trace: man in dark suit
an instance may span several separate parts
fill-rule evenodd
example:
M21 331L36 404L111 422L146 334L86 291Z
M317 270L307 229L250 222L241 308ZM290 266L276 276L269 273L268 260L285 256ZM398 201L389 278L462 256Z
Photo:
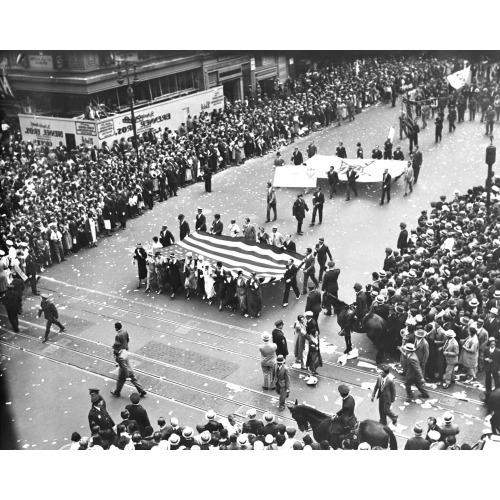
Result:
M392 411L391 406L395 400L396 393L394 381L392 376L390 373L390 369L388 365L383 365L381 368L381 373L378 378L372 393L371 398L372 403L377 396L379 403L380 424L387 425L387 416L392 419L393 425L397 425L398 416Z
M391 248L387 247L385 250L386 256L384 260L383 269L386 272L391 270L391 268L394 268L396 264L396 260L392 250Z
M340 158L347 158L347 155L345 147L343 146L343 142L339 142L339 146L336 149L336 156Z
M404 155L402 151L401 150L401 146L397 146L396 150L393 155L393 159L396 160L403 161L404 159Z
M198 231L202 231L206 232L207 230L206 221L206 217L203 213L202 214L203 210L201 207L198 207L198 212L196 215L195 229Z
M336 195L337 191L336 188L339 181L338 173L335 171L334 166L331 166L329 171L327 173L330 188L330 192L329 196L332 200L334 192Z
M275 322L275 328L272 332L272 341L276 346L276 355L282 355L286 361L288 353L287 341L284 334L282 330L284 325L283 320L279 320Z
M283 307L287 307L288 303L290 288L292 288L295 294L297 300L300 299L300 293L299 289L297 285L297 276L298 269L291 258L287 264L285 273L284 277L285 285L285 290L283 298Z
M301 152L299 151L298 147L295 147L292 156L291 160L294 165L302 165L303 163L303 156Z
M303 272L304 272L302 293L304 296L307 292L307 288L309 277L318 288L319 284L315 276L315 257L313 254L311 247L307 247L306 252L307 252L305 257L302 261L299 267L304 267Z
M135 428L136 431L138 428L137 423L133 420L130 419L130 415L128 411L129 410L122 410L121 413L121 417L123 420L117 425L123 425L127 428L127 433L131 434ZM132 431L130 430L132 427Z
M329 249L329 247L324 244L324 239L325 238L321 237L317 246L316 253L316 257L320 268L318 280L320 283L322 280L323 274L326 269L327 255L330 260L334 259L333 258Z
M416 424L413 430L414 432L414 437L410 438L406 443L404 449L407 450L429 450L431 442L427 440L422 437L422 433L423 431L420 425Z
M392 178L390 174L389 175L388 170L387 167L384 171L383 175L382 184L382 192L380 205L384 204L385 195L387 195L387 202L390 202L391 195L390 190L391 192L391 182Z
M296 217L297 223L297 233L302 236L302 224L305 217L305 211L309 211L308 207L303 198L303 194L299 193L293 205L292 215Z
M488 398L492 390L492 377L495 384L495 389L500 389L500 379L499 375L500 365L500 350L496 348L496 339L492 336L488 341L488 346L484 353L484 364L486 377L485 380L486 399Z
M292 237L291 234L287 234L284 242L283 243L283 249L284 249L291 252L296 252L296 246L295 242L292 241Z
M322 309L321 302L322 304L321 297L321 292L313 286L309 286L309 292L306 299L306 303L305 310L313 312L313 317L317 322Z
M215 214L214 217L214 221L212 222L212 226L210 232L211 234L218 235L222 235L223 229L223 224L221 220L220 219L220 214Z
M169 246L175 243L175 239L171 232L168 230L168 226L167 225L163 225L161 230L160 233L159 242L163 245L161 246L165 247Z
M257 413L255 409L249 409L246 414L248 419L244 424L244 426L248 427L248 432L253 434L257 436L261 436L264 435L264 425L262 421L257 419Z
M323 207L325 200L324 194L321 191L321 187L317 186L312 199L313 206L313 210L312 219L310 226L314 226L315 224L316 213L318 212L319 224L322 224Z
M325 274L324 279L322 283L322 289L324 293L323 298L323 304L326 309L326 315L332 315L332 308L331 301L327 295L332 295L338 298L338 279L340 272L339 268L335 268L335 263L331 260L328 264L328 269Z
M350 201L350 191L352 190L356 198L358 196L356 182L356 180L359 176L353 168L352 166L349 166L347 173L346 172L347 178L347 184L346 201Z
M187 236L190 234L190 230L188 222L185 220L185 216L183 214L179 214L178 219L179 220L180 238L181 241Z
M340 410L335 414L341 421L344 425L344 427L352 429L356 425L357 421L354 413L355 409L355 401L353 397L349 394L350 390L348 386L344 384L339 386L338 390L342 399L342 406Z
M397 243L397 247L401 252L401 254L403 254L408 246L408 232L406 228L407 227L406 223L402 222L401 221L400 226L401 232L400 232Z
M279 425L276 421L275 423L275 418L273 414L270 412L266 412L263 417L263 434L261 434L265 436L270 433L273 437L277 435L279 432Z
M403 368L405 375L405 386L408 399L413 399L412 385L416 386L420 393L422 398L426 399L430 397L424 386L424 379L419 360L415 352L416 350L414 344L408 343L402 347L403 357Z
M136 421L140 433L144 437L144 432L146 427L151 425L147 412L139 403L140 401L140 395L137 393L132 393L130 396L130 400L132 404L126 406L125 409L129 411L130 419Z
M379 160L380 160L383 158L383 154L378 145L372 151L372 159Z
M420 150L418 144L415 148L415 151L413 155L412 163L414 174L414 184L416 184L417 183L420 171L423 161L423 156L421 151Z
M384 154L383 158L384 160L388 160L392 159L392 152L393 144L390 139L391 138L387 138L387 139L384 143Z

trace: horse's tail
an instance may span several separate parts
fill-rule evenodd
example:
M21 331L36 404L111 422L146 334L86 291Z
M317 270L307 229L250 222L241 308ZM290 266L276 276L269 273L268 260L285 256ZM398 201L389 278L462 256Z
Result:
M388 426L384 426L384 431L388 434L389 438L389 446L390 450L397 450L398 446L396 437L394 433Z

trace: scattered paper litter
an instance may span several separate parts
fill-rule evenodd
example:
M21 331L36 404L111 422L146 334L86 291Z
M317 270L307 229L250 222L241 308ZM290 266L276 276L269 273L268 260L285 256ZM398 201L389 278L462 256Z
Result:
M359 361L357 366L360 367L368 368L372 369L376 369L377 367L374 365L373 364L362 361Z
M422 404L421 403L421 408L426 409L428 409L432 408L432 405L427 402L426 402Z
M350 353L347 356L348 359L354 359L358 357L359 356L359 352L358 349L352 349Z
M375 383L371 382L362 382L361 387L362 389L366 389L373 390L375 386Z
M404 411L406 407L404 406L398 406L401 411Z
M343 366L346 364L347 360L347 354L342 354L338 359L338 363Z
M242 392L243 390L244 389L239 386L235 384L229 383L227 385L226 383L226 388L230 390L232 390L236 392Z
M464 391L461 392L456 392L452 394L452 398L453 397L456 399L467 401L469 399Z

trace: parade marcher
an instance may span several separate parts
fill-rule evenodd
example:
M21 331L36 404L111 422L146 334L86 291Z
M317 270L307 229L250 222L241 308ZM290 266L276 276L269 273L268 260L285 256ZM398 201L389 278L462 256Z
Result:
M336 149L336 156L340 158L347 158L347 155L345 147L343 145L343 141L339 142L339 146Z
M324 279L322 283L323 299L323 306L326 310L325 315L332 315L332 308L331 301L327 295L331 295L338 298L338 280L341 269L335 268L335 262L331 261L328 264L328 269L325 274Z
M363 159L363 150L362 146L360 142L357 143L356 158L361 159Z
M197 294L198 287L196 273L197 275L197 263L193 257L192 252L188 252L185 259L183 272L184 278L184 287L186 290L186 299L190 299L191 293Z
M290 290L292 288L298 301L300 298L300 292L297 283L297 275L298 269L294 262L291 258L287 263L286 268L285 275L284 273L285 289L283 299L283 307L288 306L288 302Z
M484 356L485 376L485 400L487 401L489 396L492 391L492 378L495 385L494 389L500 389L500 377L499 373L500 367L500 350L496 346L496 339L492 336L488 341L488 346L485 351Z
M156 283L159 292L160 289L157 277L156 266L156 260L154 254L152 250L147 252L146 264L147 268L147 274L146 287L145 291L146 293L151 291L152 283Z
M133 258L137 262L138 268L138 275L139 283L136 289L140 289L143 280L146 280L147 276L147 253L143 247L141 243L137 243Z
M274 377L276 385L276 391L279 395L279 411L284 411L286 399L290 393L290 376L288 370L288 368L285 363L285 359L283 355L278 355L274 369Z
M399 249L401 253L404 253L409 243L408 235L407 226L405 222L401 222L400 225L400 233L398 237L397 245L398 251Z
M118 378L116 387L114 391L110 391L111 395L118 397L120 397L121 391L127 379L129 379L142 397L146 396L146 392L138 381L130 365L128 350L123 348L122 344L116 341L113 347L113 352L115 359L119 366Z
M303 163L303 156L298 147L297 146L294 148L294 152L292 154L291 163L292 161L293 165L302 165Z
M320 285L315 277L315 257L311 247L307 247L306 252L307 252L305 257L302 261L299 267L304 267L303 272L303 282L302 293L304 296L307 292L307 287L309 279L310 278L317 288Z
M274 225L272 228L272 231L268 238L268 244L275 248L279 249L283 247L284 240L282 235L278 231L278 226Z
M306 302L305 311L312 311L314 318L317 322L322 309L322 303L321 292L315 288L317 287L311 285L308 287L309 291L306 298Z
M230 224L228 227L228 231L230 236L234 238L239 236L240 230L240 228L236 222L236 218L235 220L234 218L230 220Z
M393 377L390 373L390 369L388 365L383 365L380 370L379 375L371 396L371 401L373 402L376 396L379 401L379 407L380 423L387 426L387 417L391 418L393 425L397 425L398 416L392 411L391 406L395 401L396 391Z
M255 225L251 223L250 218L246 217L245 222L242 227L243 237L251 241L256 241L256 236Z
M279 151L276 153L276 157L274 161L274 166L277 167L284 166L285 164L285 160L281 157L281 153Z
M372 150L372 159L380 160L383 158L383 154L378 145ZM391 156L392 158L392 155Z
M56 307L53 303L50 298L46 293L41 295L42 302L41 302L37 317L39 318L43 312L46 323L45 335L41 342L44 343L48 340L49 335L51 326L54 323L60 328L59 333L65 332L65 328L58 320L59 315Z
M283 242L283 248L288 251L292 252L296 252L296 245L294 241L292 241L292 236L291 234L287 234L285 235L285 239Z
M172 294L171 292L171 298L174 299L177 292L182 285L181 264L177 258L174 252L171 252L168 262L169 275Z
M273 220L274 222L277 218L277 203L276 194L275 190L270 181L267 184L267 203L266 222L271 222L270 215L272 209L274 217Z
M404 173L405 191L404 196L408 196L408 189L411 194L413 191L414 171L412 165L412 159L410 159L407 164L405 168Z
M247 304L248 314L252 317L260 317L261 313L262 305L262 293L260 281L257 276L256 272L253 270L251 277L247 280L246 284L247 290Z
M441 114L440 115L439 113L434 122L435 124L435 141L436 143L441 142L442 138L443 120L443 118Z
M393 160L403 161L404 159L404 154L401 149L401 146L397 146L396 149L396 150L393 154Z
M210 233L214 235L222 235L223 229L223 224L221 220L220 219L220 214L216 213L218 214L214 214L214 219L211 226Z
M188 222L185 220L185 216L183 214L179 214L178 216L179 224L180 237L180 241L184 240L184 238L190 234L190 230Z
M353 168L350 164L346 173L347 178L347 182L346 201L350 201L350 195L351 189L356 197L358 197L358 195L356 183L356 179L360 178L359 177L359 175Z
M355 414L355 401L353 397L349 394L350 390L348 386L342 383L338 388L338 390L342 399L342 407L336 414L343 424L345 429L351 430L356 426L357 420Z
M195 217L195 229L198 231L202 231L207 232L206 217L203 213L203 209L200 207L197 208L197 213Z
M129 350L129 346L130 338L128 333L127 330L124 330L122 325L120 322L116 322L114 326L116 334L115 335L115 344L120 344L121 348L126 349L124 350Z
M168 226L167 225L163 225L159 236L159 242L161 243L162 247L165 247L170 246L175 243L175 239L171 232L168 230Z
M323 274L326 270L327 256L331 260L333 259L329 247L325 245L324 241L324 237L319 237L318 244L316 250L316 258L320 268L318 280L320 282L322 282Z
M385 197L386 195L388 204L391 200L391 184L392 178L388 171L387 167L384 171L382 181L382 192L380 205L383 205Z
M384 143L384 154L383 159L386 160L390 160L392 159L393 151L392 153L393 145L393 144L390 138L387 138L385 142Z
M330 166L330 170L327 172L329 185L330 187L329 198L333 200L333 194L337 194L337 187L339 180L338 174L335 170L334 166Z
M322 224L323 212L323 208L325 201L324 195L321 191L321 187L317 186L314 193L312 200L313 208L312 218L310 226L315 226L316 212L318 215L319 220L318 224Z
M282 355L286 361L286 356L289 354L288 351L287 341L283 332L283 328L284 324L283 320L277 320L275 323L275 327L272 332L272 341L276 347L276 355Z
M459 344L455 339L456 333L451 329L445 331L446 342L443 347L443 354L445 358L446 364L446 368L444 377L444 381L442 385L443 388L447 389L450 385L455 383L455 369L458 363L459 349Z
M413 154L412 163L414 180L414 184L416 184L418 180L423 161L423 156L421 150L420 150L418 145L417 145Z
M264 343L259 346L259 350L261 354L261 366L264 378L262 388L266 390L275 388L274 367L276 363L277 357L276 353L277 345L271 341L271 336L268 332L264 332L261 337Z
M293 205L292 215L296 218L297 222L297 233L302 236L302 226L306 210L308 213L309 209L303 198L303 194L299 193Z

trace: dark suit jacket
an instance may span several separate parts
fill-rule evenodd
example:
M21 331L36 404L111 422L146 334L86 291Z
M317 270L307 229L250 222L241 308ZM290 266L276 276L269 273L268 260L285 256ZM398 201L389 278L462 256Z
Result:
M292 160L295 166L296 165L302 165L303 161L303 156L301 152L299 151L298 150L296 154L295 151L292 156Z
M129 411L130 420L136 420L138 428L142 436L146 427L151 425L147 412L144 408L140 405L129 404L124 408Z
M344 146L340 146L336 148L336 156L342 158L347 158L346 150Z
M376 384L372 393L372 397L377 397L377 399L383 399L383 401L389 403L389 404L394 403L396 394L395 385L393 379L388 375L385 379L384 386L381 391L381 386L383 378L382 376L378 376Z
M186 220L182 220L184 221L180 224L180 240L182 240L187 236L190 234L190 230L188 222Z
M223 230L223 225L222 221L218 220L215 220L212 222L211 233L217 235L221 235Z
M390 256L385 258L384 261L383 269L384 271L388 271L393 267L395 266L396 262L396 261L395 257L391 254Z
M322 192L318 192L313 195L312 202L315 207L316 204L320 204L320 205L325 203L325 198L323 193Z
M408 231L405 229L400 232L397 243L397 248L401 250L406 248L408 245Z
M91 431L93 426L98 425L101 430L112 429L115 424L112 418L106 410L106 409L102 408L99 410L93 406L90 410L88 416L89 424Z
M347 172L347 180L350 185L355 184L356 180L359 176L359 174L357 174L355 170L352 170Z
M484 352L484 365L487 372L494 373L500 371L500 350L496 348L491 354L488 346L488 348Z
M384 188L388 188L390 189L392 177L391 176L388 172L384 177L383 175L382 186Z
M168 229L160 232L160 236L159 240L163 247L169 246L175 243L175 239L170 231Z
M295 242L291 241L287 242L285 241L283 244L284 249L288 250L289 251L296 252L296 246Z
M325 274L323 280L322 286L322 290L328 293L334 294L338 289L338 278L340 273L340 269L333 268L328 270Z
M282 355L286 357L288 353L287 341L283 332L279 329L275 328L272 333L272 342L276 344L277 348L276 349L276 355Z
M406 450L429 450L430 446L430 442L425 439L421 437L413 437L409 439L408 440L404 448Z
M318 262L320 265L324 265L326 263L327 259L327 254L331 261L332 260L332 256L330 251L328 247L324 243L317 251L316 257Z
M197 230L206 231L207 229L206 223L206 219L205 215L201 214L197 214L196 217L196 222L195 229Z
M290 279L290 285L296 284L297 283L296 279L296 275L298 271L297 265L296 267L294 263L290 268L287 268L284 275L285 283L286 285L286 280Z
M318 317L322 309L321 304L321 293L317 290L313 290L307 295L306 306L306 311L312 311L315 317Z

